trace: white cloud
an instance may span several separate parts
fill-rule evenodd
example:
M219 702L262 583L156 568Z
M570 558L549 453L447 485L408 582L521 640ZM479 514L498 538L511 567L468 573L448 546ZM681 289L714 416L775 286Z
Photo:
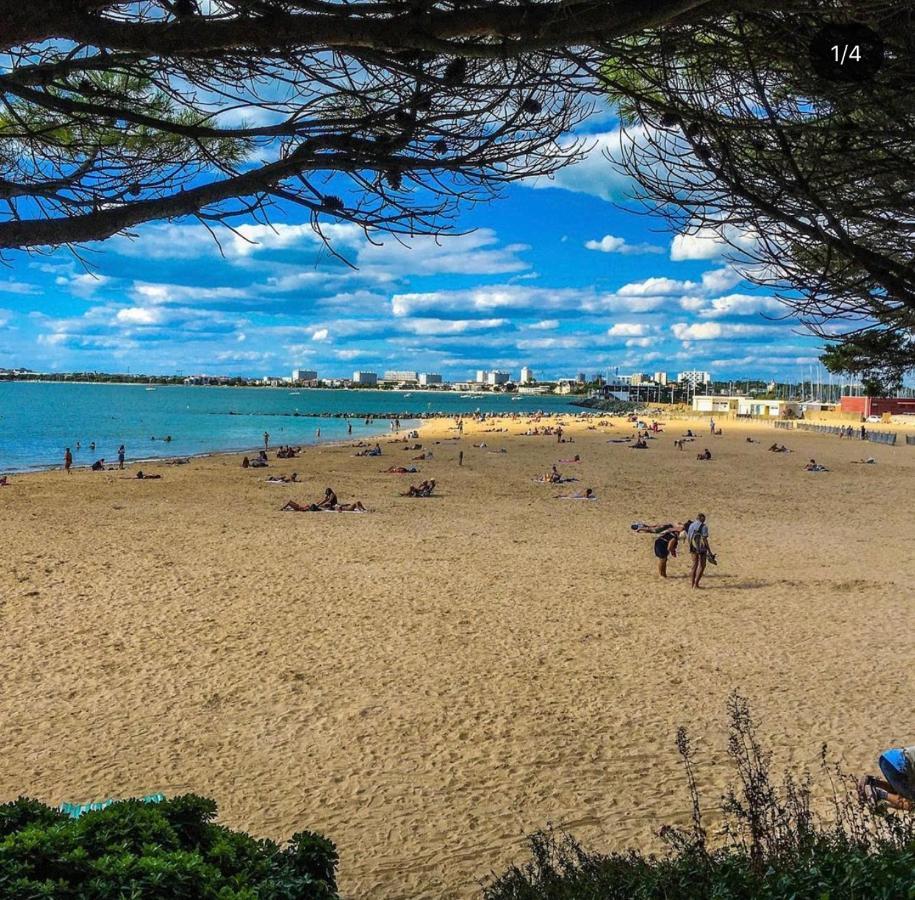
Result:
M619 201L631 198L634 186L632 180L613 163L623 157L624 149L644 133L636 128L631 134L625 134L619 128L611 131L566 140L562 146L569 147L574 141L584 139L588 144L588 151L581 161L563 168L550 177L539 177L527 180L523 183L536 189L555 188L592 195L608 201Z
M65 287L71 294L84 298L90 298L98 289L113 281L110 277L94 273L80 273L82 274L68 276L60 275L55 278L55 284L61 287Z
M329 337L329 330L326 328L318 328L313 331L311 338L313 341L322 342L327 341Z
M168 314L162 307L130 307L119 309L114 317L118 323L129 325L149 326L162 324L168 319Z
M730 250L751 252L757 243L754 236L731 225L725 225L718 227L702 227L689 232L676 235L672 240L670 258L674 261L707 260L719 259Z
M694 290L698 287L694 282L677 280L666 277L649 277L643 281L627 284L618 290L618 295L625 297L658 297L673 296Z
M718 317L756 315L763 313L773 313L784 312L784 307L774 297L741 294L737 293L715 298L711 300L708 308L699 311L700 316L713 318Z
M529 329L534 330L555 330L559 325L559 319L545 319L525 326Z
M641 348L652 346L655 342L654 338L646 337L639 338L630 338L625 341L625 346L629 348L638 347L643 347Z
M461 334L469 331L486 330L504 327L509 324L509 320L504 318L450 320L433 318L414 318L398 320L398 326L404 330L417 335L438 335Z
M732 266L725 266L725 267L705 272L702 276L702 283L703 289L709 293L719 293L729 290L738 284L743 280L740 274Z
M731 324L712 322L708 322L689 324L681 322L670 326L671 331L677 340L688 341L699 341L761 336L773 332L770 326Z
M4 281L0 281L0 293L4 293L20 295L35 295L41 293L41 288L37 285L25 282L18 281L11 278Z
M586 249L608 253L617 253L625 255L664 254L664 248L647 243L630 244L625 239L608 234L599 240L588 240L585 244Z
M649 329L647 325L642 323L618 322L613 325L606 333L610 336L635 337L641 337L646 335Z

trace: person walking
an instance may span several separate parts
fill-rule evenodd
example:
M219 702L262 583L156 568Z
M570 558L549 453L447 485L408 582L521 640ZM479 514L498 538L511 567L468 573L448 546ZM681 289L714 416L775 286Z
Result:
M687 534L689 548L692 558L691 581L691 587L698 589L709 558L714 558L709 544L709 531L704 513L699 513L696 519L689 527Z
M64 463L64 467L67 474L71 474L72 459L72 455L71 451L68 446L65 450Z
M119 469L122 470L124 469L125 454L125 445L121 444L119 447L117 452Z
M268 450L269 440L269 433L265 430L263 437L264 443L264 447L265 451Z

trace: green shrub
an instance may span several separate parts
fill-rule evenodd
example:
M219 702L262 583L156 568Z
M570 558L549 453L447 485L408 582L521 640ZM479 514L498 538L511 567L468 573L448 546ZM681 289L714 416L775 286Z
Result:
M730 728L729 755L737 772L737 786L727 792L720 805L726 821L718 840L711 846L702 822L702 808L694 775L693 755L685 730L678 732L677 745L686 770L686 781L692 803L692 826L686 830L665 828L661 832L668 849L661 857L633 852L604 855L589 852L568 834L556 834L550 827L527 838L531 859L483 885L484 900L731 900L758 898L762 900L915 900L915 815L899 813L885 814L860 800L849 778L825 766L832 786L832 815L825 821L812 815L809 775L798 782L788 776L778 787L771 778L769 756L760 747L746 701L734 694L729 703Z
M191 794L152 804L134 800L120 801L74 819L27 797L0 806L0 896L6 900L37 900L43 898L215 898L219 900L336 900L337 851L331 842L312 832L297 833L285 847L213 823L217 810L214 801Z

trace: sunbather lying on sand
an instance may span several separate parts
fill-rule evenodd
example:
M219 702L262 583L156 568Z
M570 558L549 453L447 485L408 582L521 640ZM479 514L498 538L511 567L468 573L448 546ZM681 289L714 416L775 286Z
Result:
M331 487L326 488L324 498L318 502L304 505L299 504L294 501L290 500L282 507L282 511L313 511L333 510L338 506L337 496Z
M136 474L136 479L147 480L154 480L162 478L161 474L145 474L142 470L138 470Z
M769 452L774 452L783 453L792 452L784 445L780 445L774 442L768 449Z
M273 484L298 483L297 473L292 473L292 475L288 477L284 475L274 475L267 477L266 482Z
M416 467L409 467L392 465L387 470L381 470L382 473L387 474L410 474L415 473L418 471Z
M565 494L555 495L555 499L582 500L595 500L599 499L593 494L593 489L589 487L584 492L578 491L571 494Z
M649 449L645 438L639 437L634 444L631 445L630 449Z
M876 464L876 459L872 457L867 458L858 460L853 460L852 463L857 464Z
M644 533L659 534L668 531L675 530L679 533L687 530L692 521L687 519L685 522L673 522L653 524L638 522L632 523L630 528L637 533Z
M827 472L830 470L824 466L817 463L814 459L810 459L808 463L804 467L805 471L816 472Z
M559 462L561 464L572 464L581 462L580 455L576 454L572 459L560 459Z
M434 490L436 483L434 479L422 481L419 485L415 486L411 485L408 491L401 496L416 497L427 497L431 496Z

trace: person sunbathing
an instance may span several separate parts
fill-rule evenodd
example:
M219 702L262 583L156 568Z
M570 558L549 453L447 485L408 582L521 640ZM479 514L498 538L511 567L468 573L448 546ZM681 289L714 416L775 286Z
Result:
M418 471L416 467L409 467L394 465L385 470L380 470L386 474L402 474L415 473Z
M571 494L565 494L555 495L555 499L584 500L597 500L597 497L593 494L593 489L589 487L583 491L577 491Z
M154 480L162 478L161 474L145 474L142 470L138 470L136 474L136 478L142 480Z
M417 456L410 459L413 461L422 461L426 460L427 456L428 455L424 452Z
M581 462L580 455L576 454L572 459L560 459L558 463L565 464L573 464Z
M639 437L634 444L631 445L630 449L649 449L646 441L643 437Z
M709 449L707 447L703 452L697 455L697 460L703 461L712 459L712 455Z
M876 459L872 457L868 457L868 458L857 460L852 461L853 464L876 464Z
M105 461L103 457L93 463L91 466L91 471L99 471L104 470L105 466Z
M306 505L299 504L292 500L288 501L280 511L287 511L314 512L328 510L334 510L338 505L337 497L332 488L328 487L325 492L324 498L316 503L304 504Z
M416 497L427 497L431 496L434 490L436 483L434 479L422 481L419 485L415 486L411 485L408 491L401 496Z
M790 452L788 448L784 445L780 445L777 443L773 443L768 449L769 452L776 452L781 453Z
M0 477L0 487L5 486L11 486L8 476L4 475Z
M688 519L682 522L673 522L652 524L639 522L631 523L630 529L637 533L644 533L659 534L667 531L676 530L678 533L687 531L688 527L692 524L692 520Z
M362 502L358 500L352 503L342 504L338 504L335 511L341 512L345 512L349 511L354 512L367 512L367 510L362 503Z
M759 443L759 441L755 440L752 437L748 436L746 438L746 442L749 443Z
M817 463L814 459L810 459L808 463L804 467L804 471L817 472L825 472L830 470L826 467Z

